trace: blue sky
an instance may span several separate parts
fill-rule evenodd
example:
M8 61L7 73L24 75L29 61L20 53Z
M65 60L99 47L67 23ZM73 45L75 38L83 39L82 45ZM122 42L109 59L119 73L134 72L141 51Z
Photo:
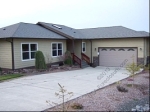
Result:
M0 0L0 28L3 27L20 22L32 23L36 23L40 21L49 23L62 24L71 27L79 29L86 28L102 27L117 26L123 26L139 31L145 31L149 32L149 0Z

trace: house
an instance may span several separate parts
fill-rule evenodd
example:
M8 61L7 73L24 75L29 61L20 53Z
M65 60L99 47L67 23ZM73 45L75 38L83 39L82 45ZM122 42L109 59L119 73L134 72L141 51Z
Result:
M67 49L72 53L73 59L76 62L81 66L82 60L86 61L89 64L94 64L97 66L108 66L123 67L130 63L134 60L135 63L142 64L146 64L146 59L149 55L149 33L142 31L135 31L131 29L122 26L104 27L95 28L81 29L76 29L72 28L62 25L48 23L40 22L36 24L25 23L19 22L21 23L14 24L6 27L0 28L0 67L8 69L16 69L30 67L35 65L34 55L37 50L42 51L45 57L46 63L57 63L61 61L60 56L64 54Z

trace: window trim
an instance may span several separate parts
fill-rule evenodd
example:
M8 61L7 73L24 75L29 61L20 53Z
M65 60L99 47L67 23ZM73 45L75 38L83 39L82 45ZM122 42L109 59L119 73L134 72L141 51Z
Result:
M37 50L35 51L38 51L38 43L32 42L34 43L21 43L21 61L29 61L36 60L34 59L36 58L32 59L31 58L31 51L32 53L30 45L32 44L36 44L37 46ZM29 46L29 58L31 59L24 59L26 60L23 59L23 55L22 46L24 44L28 44Z
M51 45L51 57L56 57L63 56L63 42L52 42ZM57 44L57 56L53 56L53 51L52 46L53 44ZM58 55L58 44L62 44L62 55Z
M82 52L85 53L86 51L86 42L82 42ZM83 51L83 43L85 43L85 51Z

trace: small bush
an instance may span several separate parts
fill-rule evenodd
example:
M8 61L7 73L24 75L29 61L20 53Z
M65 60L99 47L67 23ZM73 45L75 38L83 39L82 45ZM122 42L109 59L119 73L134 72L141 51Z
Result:
M0 75L2 75L2 68L0 66Z
M129 87L132 87L132 84L128 84L125 86Z
M150 64L149 64L145 66L144 69L145 70L150 70Z
M46 65L44 56L42 52L41 51L37 51L35 54L35 68L39 70L46 69L47 68Z
M123 92L127 92L129 91L125 88L121 86L117 86L118 91Z
M70 106L74 109L83 109L83 108L82 104L78 103L74 103Z
M64 63L68 65L72 66L72 57L70 51L66 51L65 54L65 58Z

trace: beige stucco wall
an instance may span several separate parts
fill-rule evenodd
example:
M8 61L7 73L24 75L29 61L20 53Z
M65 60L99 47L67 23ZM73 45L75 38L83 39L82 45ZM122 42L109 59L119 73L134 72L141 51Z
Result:
M50 60L49 62L57 62L61 60L57 57L52 57L51 54L51 43L54 42L62 42L63 44L63 54L66 50L66 40L58 40L42 39L14 39L14 57L15 65L15 69L26 67L35 66L35 60L22 61L21 54L21 43L37 43L38 45L38 50L42 51L45 57L46 63L48 63L48 57Z
M7 40L1 39L0 40L0 67L10 69L12 69L12 58L11 47L11 43L6 41Z

